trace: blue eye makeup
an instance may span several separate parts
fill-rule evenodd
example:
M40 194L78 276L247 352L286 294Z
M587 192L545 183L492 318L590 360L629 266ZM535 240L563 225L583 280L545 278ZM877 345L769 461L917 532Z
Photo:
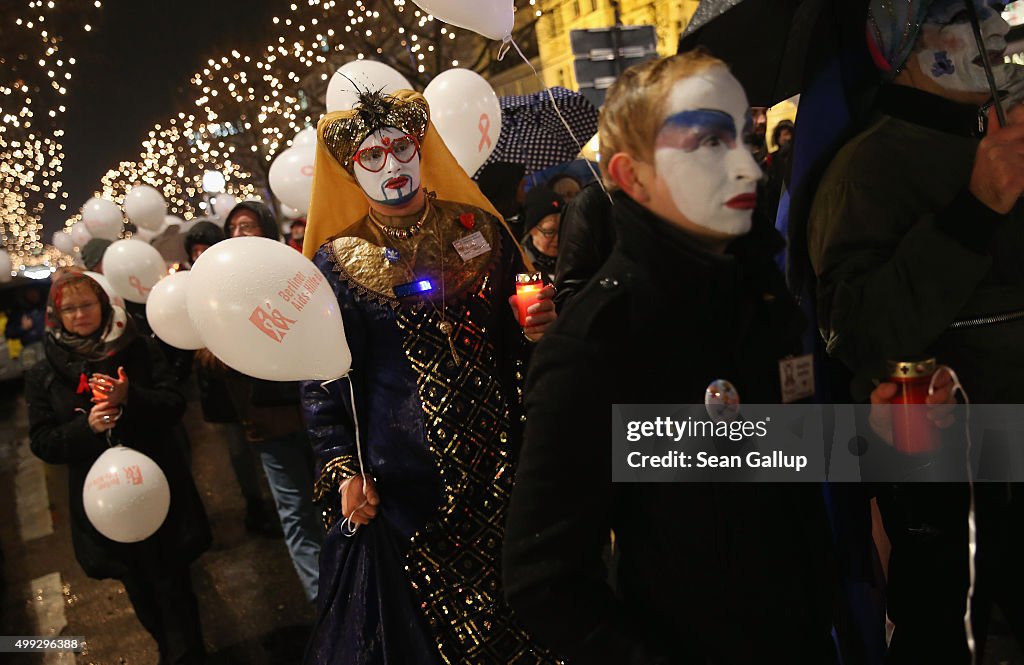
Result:
M737 129L731 115L720 110L706 109L699 109L680 112L667 117L657 137L655 148L673 148L691 152L703 146L715 147L720 144L724 144L730 149L735 148L737 139Z

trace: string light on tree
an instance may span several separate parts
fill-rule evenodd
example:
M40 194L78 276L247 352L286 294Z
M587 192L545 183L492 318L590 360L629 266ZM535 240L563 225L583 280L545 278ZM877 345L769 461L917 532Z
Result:
M63 135L62 122L68 110L66 97L76 64L73 52L87 47L87 40L81 33L82 22L97 20L99 5L85 0L30 0L26 2L9 2L1 18L3 39L0 43L0 241L12 257L16 268L57 260L60 256L43 247L41 221L44 215L57 214L68 208L66 193L62 191Z

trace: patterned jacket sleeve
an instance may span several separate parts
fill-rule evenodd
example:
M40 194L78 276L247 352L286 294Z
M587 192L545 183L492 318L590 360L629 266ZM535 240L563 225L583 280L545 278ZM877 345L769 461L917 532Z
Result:
M360 375L356 366L362 356L361 350L365 347L365 330L360 313L350 292L334 268L328 252L323 246L314 257L314 262L324 275L338 299L347 339L353 358L353 367L349 376L324 386L318 381L302 382L300 390L302 408L308 435L314 449L317 467L317 475L314 491L314 500L320 505L325 528L329 529L340 516L340 501L339 486L345 479L358 474L359 470L351 396L352 391L358 396L361 392ZM366 422L365 413L360 413L362 422Z

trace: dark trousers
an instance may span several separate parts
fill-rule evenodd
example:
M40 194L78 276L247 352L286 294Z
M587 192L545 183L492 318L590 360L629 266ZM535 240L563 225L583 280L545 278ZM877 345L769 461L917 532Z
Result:
M966 484L921 484L888 485L878 491L878 503L892 547L888 584L888 615L895 625L886 660L888 664L950 663L969 663L964 620L968 583L967 516L969 497ZM1024 495L1021 487L993 483L976 484L977 546L975 591L972 603L973 630L980 663L994 603L999 605L1019 643L1024 644L1024 521Z
M247 510L254 511L263 511L263 505L256 454L251 443L247 441L241 425L234 423L225 423L217 426L227 441L230 462L235 474L238 484L247 506Z
M159 573L131 575L121 580L130 599L139 620L157 643L160 655L160 665L198 665L205 662L205 651L201 629L197 600L193 589L188 567L180 569L163 571Z

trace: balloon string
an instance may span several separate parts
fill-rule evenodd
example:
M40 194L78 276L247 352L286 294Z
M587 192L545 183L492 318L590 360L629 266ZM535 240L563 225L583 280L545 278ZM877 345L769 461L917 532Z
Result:
M967 444L965 456L969 494L968 527L969 583L966 598L965 611L963 620L971 665L975 665L977 656L975 640L973 636L972 605L976 582L976 567L977 545L975 491L971 458L973 445L970 426L970 400L957 375L953 369L944 365L939 367L932 377L929 387L929 395L934 394L935 384L939 371L944 369L949 373L953 381L953 393L959 392L963 399L966 406L966 440Z
M327 385L347 377L350 391L350 401L354 426L355 438L355 443L361 478L362 478L364 500L362 504L352 510L350 514L343 519L339 528L344 536L351 537L358 531L359 525L352 522L352 516L369 503L366 498L367 486L366 474L362 452L359 424L355 398L354 384L351 378L351 370L344 375L321 383L321 388L326 392ZM349 478L340 485L340 492L342 497L348 484L354 478Z
M524 54L514 39L510 38L502 45L502 49L507 52L507 45L511 44L515 49L523 60L529 67L548 95L556 113L571 138L582 154L583 146L564 117L559 109L556 101L551 89L547 86L542 78L528 58ZM594 168L589 159L583 158L592 175L606 195L611 199L611 195L605 187L603 182L600 176Z

